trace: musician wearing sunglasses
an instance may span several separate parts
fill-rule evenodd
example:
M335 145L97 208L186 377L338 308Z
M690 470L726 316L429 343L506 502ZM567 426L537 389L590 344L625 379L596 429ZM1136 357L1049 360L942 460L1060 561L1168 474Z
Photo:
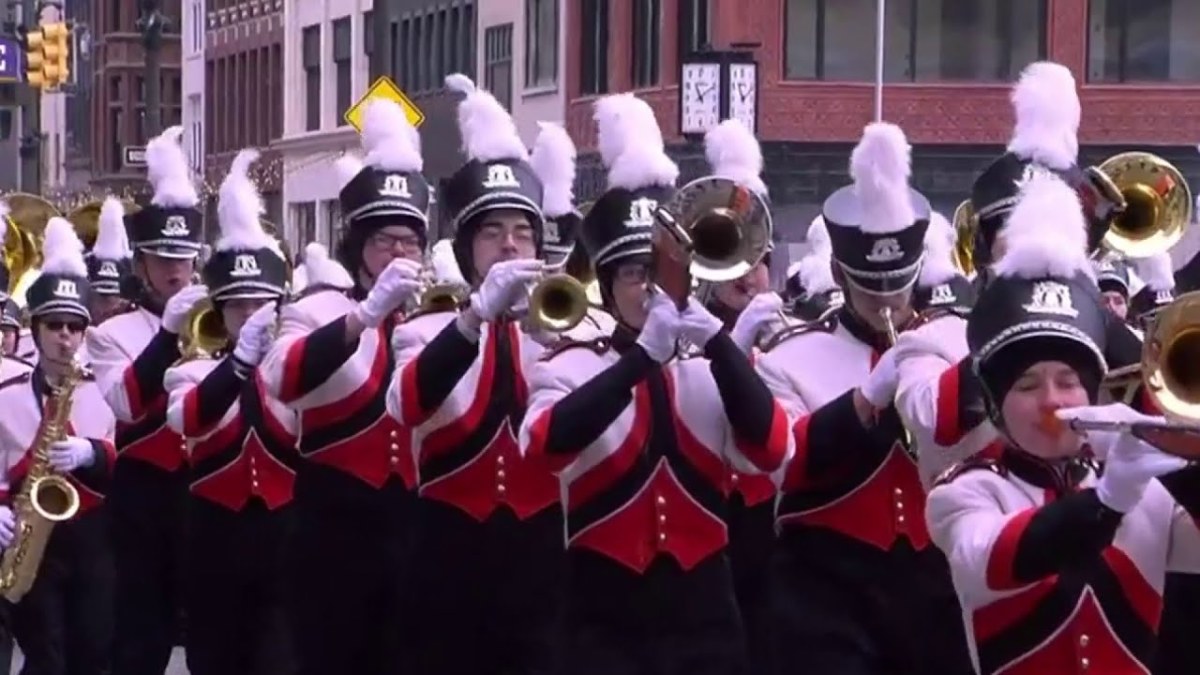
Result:
M21 503L16 496L29 493L28 475L62 475L72 496L66 497L66 520L54 524L29 591L12 608L14 633L31 672L99 674L110 672L114 574L105 496L111 488L109 478L116 457L113 444L115 420L95 381L78 358L89 320L90 287L81 245L69 221L52 217L45 230L41 275L27 290L32 333L39 352L35 369L0 383L0 451L5 472L0 491L0 547L30 550L31 540L16 531L16 518L36 518L31 512L13 513ZM61 436L42 437L42 426L57 409L63 410Z
M463 278L470 286L470 298L460 312L444 308L413 317L397 328L393 340L397 368L388 392L388 412L414 431L414 453L420 466L419 516L409 610L414 613L413 644L416 672L439 675L473 672L550 672L556 645L562 571L562 523L556 479L545 464L521 459L515 436L526 408L528 370L544 351L541 343L515 317L528 300L530 286L543 276L543 190L511 117L497 100L461 74L448 76L446 86L463 95L457 115L468 161L444 184L441 203L454 231L452 250Z
M207 296L207 289L191 283L201 246L202 215L187 159L180 143L182 127L172 127L148 143L146 157L153 195L149 204L125 218L135 253L133 259L136 306L103 322L87 334L87 352L102 391L118 422L117 438L118 460L114 469L111 509L114 548L117 564L114 671L125 673L157 673L166 667L180 627L183 574L187 478L183 439L166 424L167 396L162 384L165 371L180 358L179 335L192 308Z
M165 387L169 396L167 423L188 440L190 485L188 546L190 557L185 598L187 613L186 653L189 672L198 675L255 675L259 673L286 675L296 672L284 604L287 593L284 543L291 530L294 471L300 459L295 449L295 413L267 395L256 368L273 338L278 305L286 291L288 267L278 242L265 232L260 221L262 198L246 173L259 152L245 149L236 156L220 189L217 209L220 235L201 273L222 330L225 343L210 354L190 347L184 359L165 373Z
M780 465L789 450L786 418L720 321L692 296L681 311L677 298L649 285L655 210L671 198L679 169L664 153L662 138L649 105L627 93L598 100L595 111L602 156L608 167L608 191L594 203L584 222L581 240L594 264L604 306L619 322L612 335L589 341L565 340L546 354L529 380L530 404L520 433L526 458L548 462L558 472L566 517L568 581L562 672L577 674L669 672L698 668L707 673L742 673L746 669L745 639L727 555L727 487L731 465L746 473L771 471ZM676 359L681 339L699 353L687 359ZM667 286L687 292L688 284L661 280Z
M868 124L850 159L850 172L855 184L834 191L821 208L832 245L833 273L847 295L844 307L827 320L798 329L756 361L758 371L792 419L796 455L775 477L780 490L776 516L780 534L771 569L777 669L802 662L815 673L969 673L960 619L943 556L931 544L922 517L925 495L907 437L893 404L897 383L893 338L913 317L912 291L920 270L930 211L928 201L909 186L910 147L902 130L889 123Z
M996 453L964 462L947 471L929 493L927 515L931 536L949 559L972 645L972 656L977 673L1149 673L1166 570L1200 573L1200 537L1194 518L1200 507L1200 472L1128 432L1068 426L1072 421L1150 423L1156 421L1121 404L1095 407L1107 366L1104 356L1109 324L1085 253L1086 227L1075 192L1057 177L1045 174L1026 183L1002 233L1007 244L970 316L966 334L991 424L1000 432ZM1137 435L1166 443L1171 435L1153 432ZM1103 471L1096 472L1094 459L1103 460Z
M300 674L343 672L377 675L399 672L406 634L400 623L402 609L401 586L405 578L411 534L416 474L410 446L411 432L385 413L385 393L394 365L389 339L402 311L421 290L421 262L427 241L430 188L424 176L419 136L396 103L374 100L363 113L363 160L346 154L334 164L341 186L338 198L344 226L335 261L321 249L306 250L306 285L302 295L281 307L279 335L258 367L268 396L299 412L301 461L295 477L295 532L291 540L292 618ZM312 584L313 579L338 579L336 584Z

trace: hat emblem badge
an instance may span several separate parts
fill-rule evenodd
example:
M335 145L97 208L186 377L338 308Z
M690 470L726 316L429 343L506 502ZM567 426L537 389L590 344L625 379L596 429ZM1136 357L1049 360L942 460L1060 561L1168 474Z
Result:
M1027 312L1038 314L1049 314L1075 318L1080 313L1074 308L1070 290L1066 284L1051 281L1035 282L1031 295L1030 302L1022 306Z
M236 255L233 263L233 267L230 273L231 277L239 278L256 277L262 274L255 256L247 254Z
M162 235L166 237L186 237L190 235L190 230L184 217L179 215L174 215L167 218L162 229Z
M80 298L78 287L75 281L68 279L59 279L54 291L55 297L77 300Z
M487 167L487 176L484 182L482 183L483 187L490 189L505 188L519 188L520 184L510 166L503 164L492 164Z
M904 251L897 238L892 237L886 237L874 240L871 250L865 257L868 262L879 264L883 264L895 262L901 260L904 256Z

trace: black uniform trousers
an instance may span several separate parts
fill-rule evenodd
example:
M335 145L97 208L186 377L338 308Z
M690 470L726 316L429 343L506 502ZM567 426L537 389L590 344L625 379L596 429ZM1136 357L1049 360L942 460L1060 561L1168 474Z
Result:
M745 632L751 674L766 674L772 672L771 659L773 644L771 636L770 587L769 562L775 546L774 498L750 507L746 505L740 493L734 493L731 499L727 516L729 532L729 555L736 597Z
M1152 671L1155 675L1195 675L1200 672L1200 651L1196 647L1196 625L1200 615L1200 575L1172 573L1167 575L1163 596L1164 604L1158 636L1158 651L1154 659Z
M289 614L300 675L327 675L338 673L361 675L393 675L406 672L403 668L405 637L401 619L408 608L401 606L401 589L410 552L413 493L395 477L378 490L341 471L307 461L297 471L294 495L294 531L288 553Z
M508 507L501 507L482 523L455 507L435 500L420 499L416 551L409 588L412 598L413 674L420 675L548 675L554 671L562 611L563 561L563 526L561 508L556 504L521 522Z
M109 501L116 570L114 675L161 675L166 668L180 632L183 605L186 553L186 516L188 473L184 467L170 473L141 460L117 459Z
M566 630L560 675L744 675L747 671L744 636L736 602L731 571L725 553L713 555L685 572L672 557L660 556L641 575L602 554L574 548L568 552L568 572Z
M918 553L903 539L887 553L826 529L784 529L771 562L772 606L775 634L774 671L779 675L973 675L961 613L944 556L932 544Z
M284 599L288 590L284 570L285 543L291 529L291 511L288 505L271 512L260 499L252 499L241 511L235 512L205 499L193 498L190 507L189 548L191 556L188 573L186 658L190 675L294 675L296 668Z
M112 625L114 573L106 507L101 506L54 527L32 588L12 610L16 641L26 658L22 675L105 675L109 673L112 642Z

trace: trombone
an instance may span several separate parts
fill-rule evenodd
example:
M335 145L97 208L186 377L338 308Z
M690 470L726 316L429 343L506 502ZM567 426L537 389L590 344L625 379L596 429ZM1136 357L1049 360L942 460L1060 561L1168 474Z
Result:
M1191 222L1193 207L1193 196L1185 178L1175 166L1155 154L1139 151L1116 154L1103 162L1096 168L1110 180L1125 202L1123 210L1116 215L1101 241L1102 247L1129 258L1147 258L1166 252L1179 242Z

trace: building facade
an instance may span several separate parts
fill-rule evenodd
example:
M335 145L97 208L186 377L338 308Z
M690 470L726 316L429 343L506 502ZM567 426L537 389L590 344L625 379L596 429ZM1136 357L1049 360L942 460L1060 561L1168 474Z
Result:
M91 87L91 126L90 151L92 186L97 190L136 195L142 194L146 189L144 168L124 164L124 148L134 146L144 146L155 130L147 128L145 112L146 96L146 52L138 22L141 9L139 0L97 0L89 5L94 13L90 26L92 68ZM161 121L163 128L181 123L180 25L181 2L170 2L161 4L161 10L167 17L167 31L163 38L160 63Z
M219 231L215 226L216 202L215 196L233 158L243 148L257 148L263 153L250 172L263 195L268 220L282 228L284 220L283 197L284 185L282 156L271 145L284 134L286 100L285 6L293 3L282 0L206 0L202 9L205 18L202 89L198 92L192 89L184 108L203 111L202 128L190 130L192 142L202 144L204 187L203 193L206 198L206 235L213 240Z
M523 140L530 146L537 134L539 121L564 122L566 95L560 75L566 47L566 24L561 0L478 0L478 5L477 68L482 85L494 94L512 113Z
M182 0L183 4L181 20L181 123L183 127L183 145L190 166L195 175L204 176L206 148L205 137L206 122L205 118L206 58L209 24L206 10L207 0Z
M1142 0L1135 12L1127 0L901 0L887 3L883 119L902 125L914 147L914 183L944 212L968 196L972 180L1006 145L1013 123L1008 95L1012 83L1027 63L1048 58L1070 67L1080 85L1084 119L1080 135L1085 161L1094 162L1133 146L1157 152L1200 181L1200 160L1195 145L1200 136L1200 49L1200 4L1186 0ZM837 11L828 11L834 0L788 0L754 3L719 0L583 0L567 4L567 51L564 62L568 128L583 150L594 145L593 101L605 93L635 90L652 105L685 178L705 172L701 144L679 136L679 75L681 58L706 46L747 51L758 62L758 129L767 165L766 176L782 240L798 241L826 195L847 182L848 153L873 114L875 0L837 0ZM581 171L580 194L585 198L603 190L604 174L593 153Z

